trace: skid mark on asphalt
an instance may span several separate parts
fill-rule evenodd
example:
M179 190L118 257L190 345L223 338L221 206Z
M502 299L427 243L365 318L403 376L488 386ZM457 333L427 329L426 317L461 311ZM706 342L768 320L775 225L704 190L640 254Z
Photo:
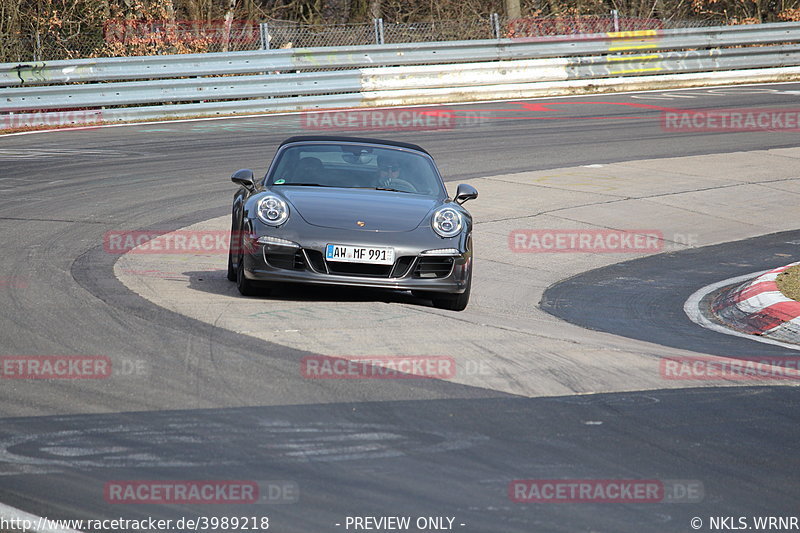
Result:
M60 157L89 157L93 158L104 157L125 157L131 155L130 153L116 150L80 149L71 149L61 148L57 149L45 148L32 148L28 149L0 149L0 160L23 159L34 159Z
M116 416L99 415L90 417L53 417L51 423L57 426L69 424L80 429L38 432L32 431L25 436L0 436L0 475L17 475L22 471L46 473L89 468L159 468L202 467L213 461L213 466L247 464L261 456L280 463L354 461L382 458L445 453L468 448L487 440L483 435L446 430L412 430L403 425L334 421L297 423L244 411L231 422L210 420L183 413L148 413L145 420L117 423ZM243 455L236 450L249 449L251 453Z

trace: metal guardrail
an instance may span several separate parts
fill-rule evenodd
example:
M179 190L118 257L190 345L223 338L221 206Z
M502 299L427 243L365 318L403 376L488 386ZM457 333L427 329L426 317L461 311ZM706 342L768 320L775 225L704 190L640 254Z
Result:
M65 86L50 86L16 87L0 91L3 101L2 108L7 111L17 111L92 107L101 102L123 105L205 100L228 100L242 98L258 98L268 94L274 98L300 94L309 95L339 93L357 93L362 89L358 71L332 72L203 78L173 79L148 81L81 84Z
M0 114L58 109L103 108L103 119L112 120L233 113L357 106L364 104L363 92L439 90L439 101L445 101L447 88L486 87L483 98L492 97L492 87L502 84L519 85L521 90L542 82L646 76L800 66L800 23L773 24L669 30L648 30L576 36L364 46L183 55L85 59L21 64L0 64Z
M747 68L800 65L800 48L789 46L723 49L612 56L595 56L548 60L523 60L502 62L502 73L498 73L498 64L493 62L462 64L455 73L450 65L369 69L308 73L158 80L152 81L79 84L64 86L42 86L9 88L1 92L4 111L17 112L36 110L83 108L97 106L99 99L119 105L146 104L191 101L217 101L243 98L286 97L301 94L307 96L380 90L491 85L499 83L530 83L568 79L583 79L652 74L659 72L706 72Z
M785 42L800 42L800 23L780 23L774 24L713 27L694 29L656 30L533 38L400 44L394 45L370 45L358 47L336 47L219 53L66 60L32 63L0 64L0 86L97 81L148 79L174 77L340 68L358 68L374 66L436 64L587 55L634 50L662 50L774 44Z

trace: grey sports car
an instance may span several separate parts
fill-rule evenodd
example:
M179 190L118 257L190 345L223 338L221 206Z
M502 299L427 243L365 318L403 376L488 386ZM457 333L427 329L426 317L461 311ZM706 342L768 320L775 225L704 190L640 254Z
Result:
M265 177L256 181L252 170L242 169L233 174L232 181L240 186L233 199L231 241L228 263L228 279L237 283L238 289L243 296L264 293L276 283L310 283L410 290L416 296L431 300L436 307L461 311L468 305L472 276L472 217L461 204L477 197L477 191L471 185L459 184L454 200L449 198L441 176L430 154L417 145L393 141L331 136L291 137L280 145Z

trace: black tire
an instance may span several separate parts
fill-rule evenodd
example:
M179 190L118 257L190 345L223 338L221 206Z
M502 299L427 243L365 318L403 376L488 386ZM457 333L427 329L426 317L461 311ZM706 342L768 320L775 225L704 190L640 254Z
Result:
M237 288L241 295L246 296L255 296L261 294L261 292L254 282L246 278L244 272L244 261L242 256L240 254L239 258L236 273L237 274L236 279Z
M467 307L470 297L472 278L472 271L471 265L466 288L464 292L460 294L448 294L434 293L432 296L432 300L434 307L447 310L456 311L462 311Z
M237 272L233 265L233 255L234 247L237 247L237 252L242 249L242 244L240 239L235 242L236 236L234 229L233 222L232 225L229 240L229 249L227 265L227 279L233 282L237 282ZM241 231L237 233L241 235Z
M227 279L233 282L237 282L237 273L233 266L232 256L232 252L233 251L229 250L228 258L227 271Z

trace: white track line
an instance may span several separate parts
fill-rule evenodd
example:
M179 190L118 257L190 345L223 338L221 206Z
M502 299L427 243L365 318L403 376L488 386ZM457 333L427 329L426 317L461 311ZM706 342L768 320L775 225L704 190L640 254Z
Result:
M762 336L746 334L726 327L710 320L704 315L700 309L700 303L705 296L714 291L725 286L743 282L770 271L765 270L728 279L704 287L693 293L687 300L684 305L684 311L691 321L707 329L726 334L745 338L755 341L775 345L794 350L800 350L800 346L766 338Z

